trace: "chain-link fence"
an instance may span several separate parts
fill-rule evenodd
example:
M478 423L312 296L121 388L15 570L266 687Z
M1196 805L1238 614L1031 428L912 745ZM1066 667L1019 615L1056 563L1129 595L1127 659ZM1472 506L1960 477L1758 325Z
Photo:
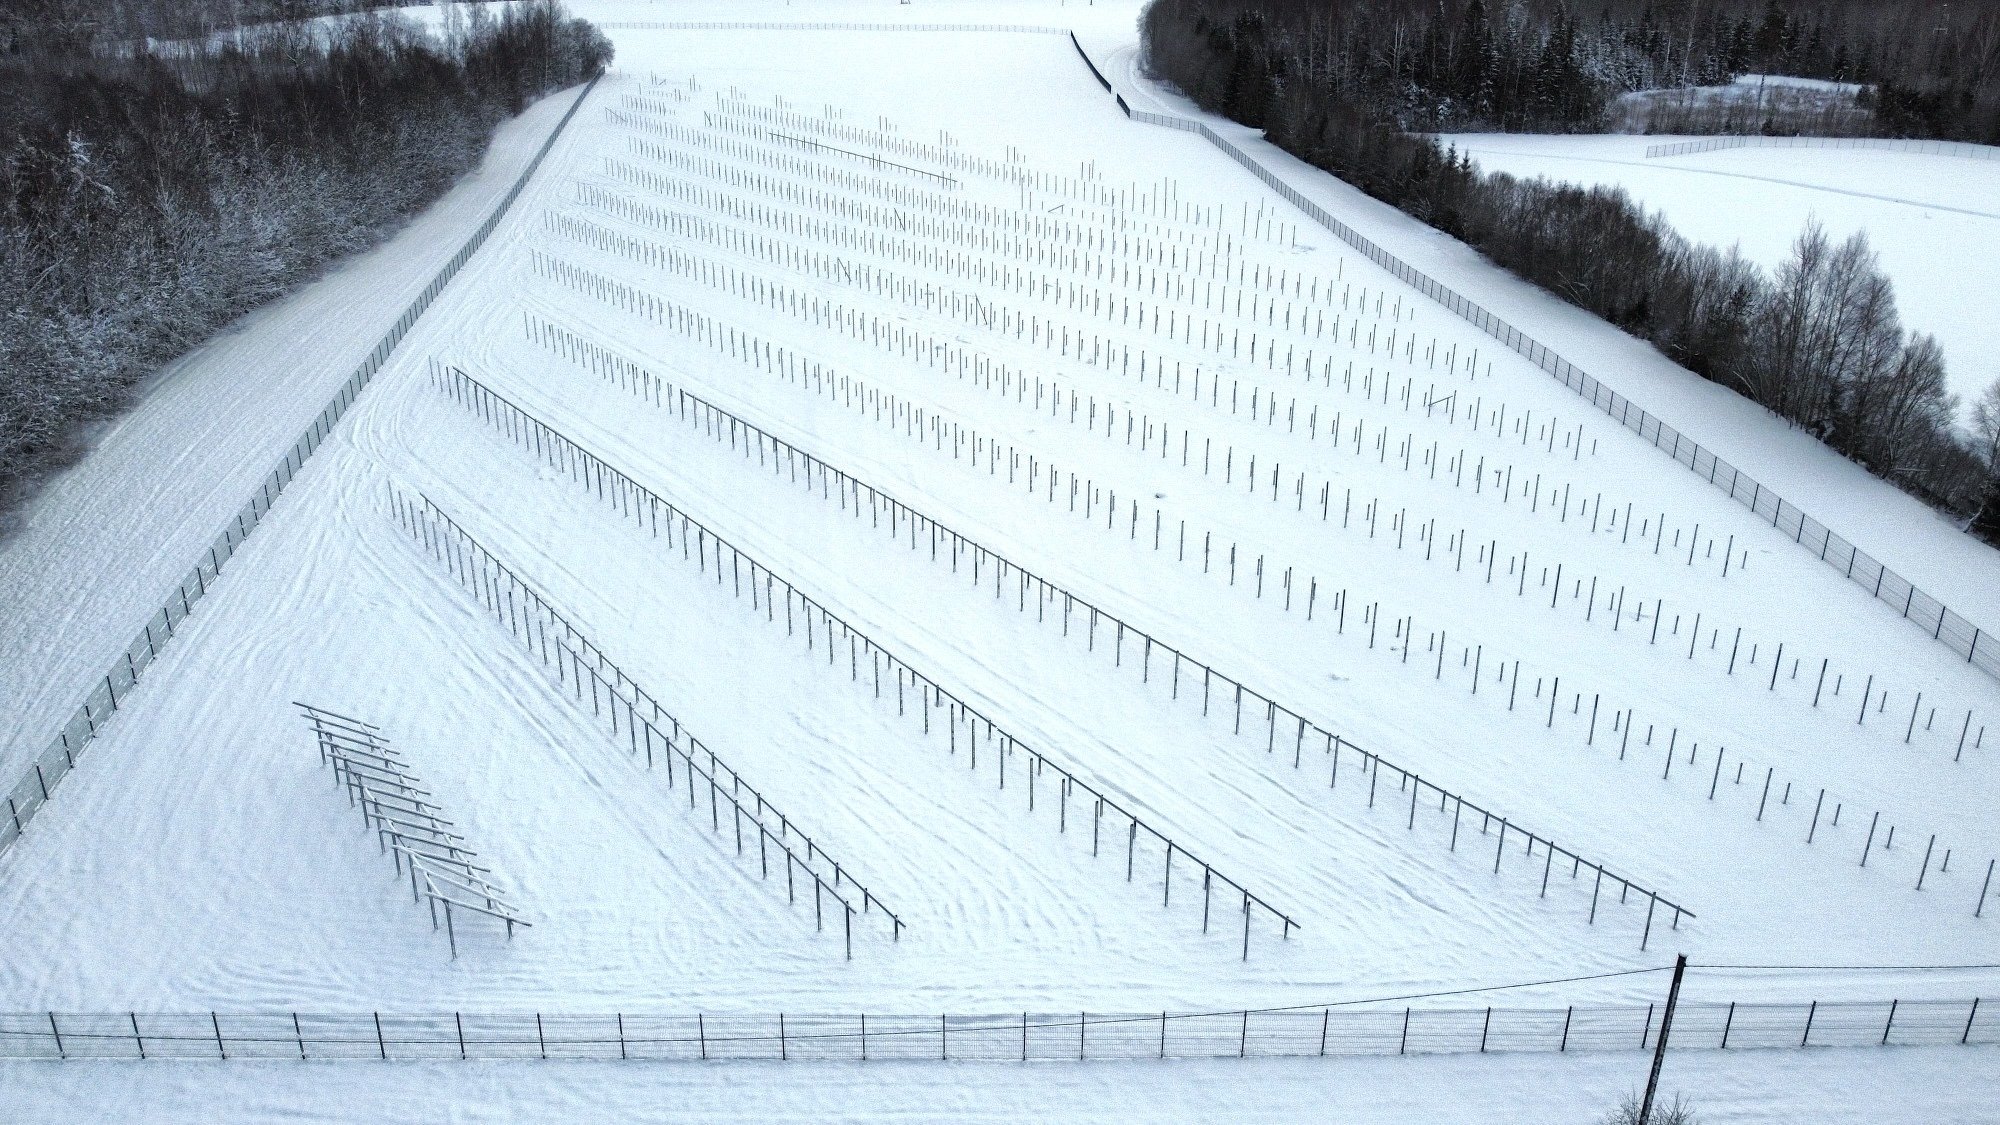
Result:
M819 1060L1062 1061L1645 1050L1656 1046L1662 1009L1650 1006L1553 1008L1295 1008L1173 1014L1014 1013L997 1015L654 1014L326 1013L0 1013L0 1057L47 1059L563 1059L812 1061ZM1680 1004L1668 1036L1674 1050L2000 1044L2000 1001L1988 999L1776 1004Z
M5 810L0 810L0 855L18 840L80 757L200 599L206 595L227 563L429 306L499 224L596 83L594 78L578 95L531 160L488 217L401 314L237 514L230 521L90 693L47 748L33 760L7 793Z
M1872 150L1947 156L1979 160L2000 160L2000 148L1964 142L1874 138L1726 136L1649 146L1645 151L1645 158L1653 159L1748 147L1769 148L1809 148L1855 150Z

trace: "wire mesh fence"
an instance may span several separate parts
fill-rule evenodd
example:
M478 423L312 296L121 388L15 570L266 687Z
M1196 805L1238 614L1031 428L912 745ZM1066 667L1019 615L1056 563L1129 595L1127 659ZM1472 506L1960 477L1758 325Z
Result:
M19 839L94 739L199 600L207 594L224 567L429 306L496 228L596 84L594 78L579 94L492 212L410 303L244 505L218 535L90 692L55 737L10 787L0 825L0 856Z
M1661 1030L1659 1005L1552 1008L1310 1007L1154 1014L1022 1013L975 1015L781 1014L323 1013L0 1013L0 1057L30 1059L378 1060L559 1059L682 1061L954 1061L1033 1062L1651 1050ZM1670 1049L1716 1050L2000 1044L2000 1001L1979 999L1780 1004L1679 1004L1668 1038Z
M1648 146L1644 154L1646 158L1653 159L1748 147L1767 148L1806 148L1891 151L1931 155L1944 155L1977 160L2000 160L2000 147L1963 142L1880 138L1725 136Z
M1131 120L1200 134L1293 205L1400 280L1416 288L1532 362L1599 409L1725 492L1850 580L1982 671L2000 679L2000 643L1990 634L1756 480L1602 383L1545 345L1469 299L1413 267L1303 195L1240 146L1197 120L1134 109L1113 91L1120 110ZM1072 42L1101 84L1105 80L1072 34Z

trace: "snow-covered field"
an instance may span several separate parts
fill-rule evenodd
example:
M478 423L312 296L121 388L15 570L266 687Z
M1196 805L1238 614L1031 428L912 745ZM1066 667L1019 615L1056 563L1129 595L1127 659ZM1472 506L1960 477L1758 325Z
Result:
M1800 231L1815 217L1836 240L1864 231L1894 283L1898 306L1909 329L1935 335L1945 350L1949 386L1967 403L2000 377L2000 319L1993 316L1991 295L2000 284L2000 162L1946 154L1870 149L1749 147L1648 159L1644 151L1682 138L1623 135L1570 136L1458 134L1439 139L1470 154L1482 169L1517 176L1623 187L1643 207L1661 212L1677 230L1696 242L1722 247L1739 246L1747 258L1772 270L1786 258Z
M620 55L502 226L420 322L0 870L0 1010L1132 1011L1316 1003L1696 961L1760 966L1994 962L1997 908L1973 917L2000 840L1990 809L2000 724L1993 682L1546 376L1335 243L1200 138L1125 121L1058 35L963 31L647 30L612 26ZM211 526L170 511L183 472L220 495L276 458L266 406L233 409L218 373L176 410L208 419L200 467L179 465L172 437L107 441L90 494L57 487L0 557L0 574L27 575L1 675L12 705L0 759L6 780L145 611L78 602L97 589L143 605ZM903 920L899 936L870 908L846 945L731 826L632 751L629 723L524 646L398 521L392 497L427 498L522 579L793 824ZM532 926L513 935L460 916L454 960L323 766L295 699L380 725ZM1695 973L1696 1000L1916 997L1906 973ZM820 18L1085 23L1088 44L1129 42L1132 10L1002 4L818 8ZM682 390L731 413L1002 556L964 554L731 425L675 407ZM856 647L834 656L767 576L785 581L991 721L969 724ZM1046 779L1031 800L1023 750L997 785L999 730L1178 842L1168 855ZM694 544L629 518L632 498L557 446L559 433L708 528ZM797 18L778 6L604 5L597 19ZM1541 1004L1658 998L1657 974L1515 995ZM1205 680L1197 660L1343 739L1343 754ZM535 108L493 155L495 183L561 112L563 96ZM1204 895L1197 857L1297 923L1289 934L1265 911ZM453 368L516 404L548 432L443 392ZM1176 659L1019 577L1022 568L1189 656ZM1411 794L1357 746L1507 819ZM1990 995L2000 973L1924 977L1923 996ZM372 340L365 271L330 315ZM346 365L283 375L308 414ZM172 380L125 427L169 424ZM118 496L148 497L158 527L120 523ZM284 358L282 330L249 324L243 337ZM709 532L744 553L725 581ZM463 231L403 246L448 255ZM1595 862L1646 890L1593 881Z

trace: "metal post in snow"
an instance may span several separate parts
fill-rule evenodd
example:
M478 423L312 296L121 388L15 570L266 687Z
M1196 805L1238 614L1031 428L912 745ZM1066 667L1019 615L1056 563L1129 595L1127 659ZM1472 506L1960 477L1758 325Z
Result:
M1678 997L1687 964L1686 955L1678 955L1662 1019L1646 1090L1638 1118L1638 1125L1649 1125L1652 1108L1654 1104Z

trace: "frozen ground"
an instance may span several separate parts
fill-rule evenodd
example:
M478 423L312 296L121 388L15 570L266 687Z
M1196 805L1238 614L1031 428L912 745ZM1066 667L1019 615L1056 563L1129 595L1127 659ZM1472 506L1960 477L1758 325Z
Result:
M1528 366L1315 231L1199 137L1127 123L1058 36L1007 33L629 29L639 19L789 18L779 5L631 5L584 9L612 26L620 57L511 214L404 343L0 871L0 1008L28 1010L1125 1010L1307 1003L1696 960L1771 965L1996 962L1996 924L1972 912L2000 836L1992 821L1995 686L1725 498ZM867 656L839 665L652 532L437 388L432 362L459 368L648 487L1298 921L1289 941L1260 919L1244 961L1236 909L1204 935L1196 878L1177 867L1169 906L1153 852L1127 878L1116 835L1093 858L1086 806L998 787L942 722L874 687ZM852 957L685 801L389 518L389 490L429 496L907 921L899 942L867 918ZM23 629L3 669L18 756L157 596L219 514L162 514L188 470L159 436L89 460L96 487L53 490L9 552ZM982 584L835 492L809 490L728 427L697 426L649 396L658 379L730 410L1373 751L1695 911L1678 927L1566 870L1497 831L1371 778L1247 714L1107 633ZM513 938L469 923L452 961L320 765L294 698L381 724L535 926ZM1632 351L1366 204L1323 184L1319 196L1458 284L1583 362L1707 442L1742 441L1805 481L1845 471L1761 414L1714 402ZM1824 518L1874 551L1889 533L1976 619L1989 563L1885 490L1850 489ZM254 480L299 426L229 402L230 364L184 406L163 385L125 427L212 424L198 457ZM2000 974L1698 973L1694 999L1991 995ZM817 18L1082 24L1102 58L1129 59L1131 8L1003 4L819 6ZM308 415L352 363L296 345L272 389ZM1657 998L1651 977L1524 995L1538 1004ZM773 129L957 176L958 187L757 132ZM184 486L230 509L249 485L215 471ZM560 110L543 104L495 154L525 153ZM337 319L367 340L380 330L359 295ZM283 357L289 330L248 323L243 338ZM308 293L267 315L336 322ZM405 249L443 257L462 230Z
M1772 270L1788 256L1791 243L1809 220L1817 218L1837 240L1865 231L1894 284L1897 301L1907 327L1936 336L1946 351L1949 386L1968 403L2000 376L2000 319L1992 316L1990 295L2000 283L2000 163L1950 155L1859 149L1745 147L1647 160L1645 149L1681 138L1650 136L1564 136L1460 134L1440 138L1468 153L1487 171L1625 188L1641 206L1660 212L1689 239L1723 248L1737 245L1748 258Z

